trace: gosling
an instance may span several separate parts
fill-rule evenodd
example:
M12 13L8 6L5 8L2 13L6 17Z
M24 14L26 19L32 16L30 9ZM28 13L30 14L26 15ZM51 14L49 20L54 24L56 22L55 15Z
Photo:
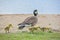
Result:
M10 28L13 27L12 24L9 24L9 25L4 28L6 29L4 29L6 33L9 33Z
M29 28L30 32L34 32L36 30L40 29L40 27L31 27L33 28Z

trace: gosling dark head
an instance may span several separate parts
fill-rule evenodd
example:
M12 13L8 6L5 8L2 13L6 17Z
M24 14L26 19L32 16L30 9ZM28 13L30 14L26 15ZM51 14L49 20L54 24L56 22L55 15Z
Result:
M33 12L34 16L37 16L38 14L37 10L34 10Z

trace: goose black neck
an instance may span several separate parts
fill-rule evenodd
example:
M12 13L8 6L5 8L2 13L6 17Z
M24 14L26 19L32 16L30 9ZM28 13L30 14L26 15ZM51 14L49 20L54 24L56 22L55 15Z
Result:
M37 10L34 10L33 14L35 15L33 16L37 16L38 14Z
M36 16L38 15L34 13L34 16Z

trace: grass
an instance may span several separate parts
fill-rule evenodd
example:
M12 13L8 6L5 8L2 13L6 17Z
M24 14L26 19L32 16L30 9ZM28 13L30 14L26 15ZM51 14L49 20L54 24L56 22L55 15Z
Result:
M16 33L10 33L6 34L4 33L0 33L0 40L60 40L60 33L53 33L41 32L34 32L34 33L22 32L23 33L20 32Z

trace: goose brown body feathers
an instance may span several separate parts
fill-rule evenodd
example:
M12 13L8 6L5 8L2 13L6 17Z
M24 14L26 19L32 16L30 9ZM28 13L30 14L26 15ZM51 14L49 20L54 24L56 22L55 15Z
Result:
M28 17L21 23L19 25L18 23L19 29L24 29L22 28L26 27L26 25L29 25L34 26L37 22L38 20L37 15L37 13L38 15L37 10L34 10L33 12L34 16Z

